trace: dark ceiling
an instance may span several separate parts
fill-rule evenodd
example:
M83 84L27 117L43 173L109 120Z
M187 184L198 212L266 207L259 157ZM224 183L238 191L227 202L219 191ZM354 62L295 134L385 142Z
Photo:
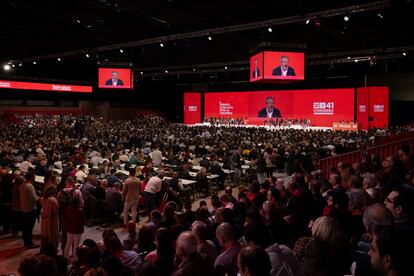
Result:
M314 21L305 25L306 16L302 22L272 26L273 32L266 31L269 26L257 29L213 35L211 41L204 37L182 39L166 42L163 48L157 43L137 47L123 48L123 54L118 49L107 51L88 51L90 58L86 58L84 53L62 57L62 61L56 61L60 53L116 44L233 25L292 16L303 16L310 13L373 2L344 0L308 1L290 0L286 1L266 0L259 1L209 0L153 0L149 1L115 0L29 0L5 0L0 2L0 60L3 64L11 60L26 60L21 67L16 64L13 71L6 73L10 76L25 76L86 81L95 81L97 61L133 63L138 72L150 67L168 68L172 66L193 65L210 63L248 60L249 52L263 41L277 43L294 43L306 46L305 52L307 56L319 54L376 49L400 48L412 49L414 45L413 18L413 2L408 0L392 1L388 8L352 14L349 21L345 22L342 15L326 18L320 18L320 27L315 26ZM413 52L408 51L408 55L403 57L401 53L394 54L393 59L400 60L406 68L409 59L411 65ZM57 54L53 58L37 60L36 66L30 62L31 58L50 54Z

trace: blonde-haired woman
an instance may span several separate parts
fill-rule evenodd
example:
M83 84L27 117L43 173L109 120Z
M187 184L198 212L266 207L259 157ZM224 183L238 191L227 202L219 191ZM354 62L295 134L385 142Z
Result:
M319 218L313 223L312 230L312 237L302 237L296 242L293 250L300 263L299 271L301 275L342 275L347 274L350 264L350 253L345 234L339 226L338 222L330 217L324 216Z

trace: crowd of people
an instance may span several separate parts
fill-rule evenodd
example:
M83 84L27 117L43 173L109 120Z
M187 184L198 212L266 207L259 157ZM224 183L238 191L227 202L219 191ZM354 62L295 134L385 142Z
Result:
M0 196L3 233L10 233L18 238L21 231L24 248L30 249L40 247L40 254L27 256L21 262L19 271L23 275L239 275L411 275L410 250L414 244L414 159L408 146L402 146L399 151L383 160L373 156L354 164L340 163L330 169L328 179L318 167L319 158L370 146L383 137L406 131L402 128L356 132L307 131L290 129L271 131L264 129L207 126L191 127L168 123L158 117L142 117L132 121L108 121L91 116L55 115L16 115L1 121L0 146ZM179 179L191 179L192 166L201 167L195 178L201 183L210 173L219 175L219 186L225 192L213 193L193 207L188 194L192 189L184 186ZM128 236L122 240L112 228L104 229L100 242L82 238L86 223L99 217L121 221ZM33 243L32 233L36 218L40 220L41 245ZM241 164L248 164L248 176L243 182L241 178ZM290 177L286 179L274 177L275 171L285 171ZM227 168L234 172L233 178L226 178L222 171Z
M264 120L263 125L266 126L282 128L288 128L294 125L299 126L303 127L301 128L306 128L310 127L311 123L310 119L305 119L301 118L301 119L281 118L270 118Z
M212 126L224 125L233 126L241 126L245 124L245 119L241 118L233 118L215 117L207 117L203 119L204 123L208 123Z

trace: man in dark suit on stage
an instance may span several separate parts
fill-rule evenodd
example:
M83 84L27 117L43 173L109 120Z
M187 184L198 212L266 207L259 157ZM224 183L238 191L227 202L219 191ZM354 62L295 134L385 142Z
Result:
M276 108L274 106L274 98L270 96L268 97L267 97L265 101L266 103L266 107L260 110L258 114L258 117L265 118L280 118L281 116L281 115L280 111Z
M124 84L122 80L118 78L118 73L117 71L113 71L112 74L112 78L107 80L105 83L105 85L114 86L123 86Z
M254 67L252 75L252 78L256 78L260 77L260 70L258 66L258 59L256 58L254 62Z
M272 74L272 76L296 76L295 72L293 68L289 66L289 58L286 56L281 56L280 61L281 65L273 69Z

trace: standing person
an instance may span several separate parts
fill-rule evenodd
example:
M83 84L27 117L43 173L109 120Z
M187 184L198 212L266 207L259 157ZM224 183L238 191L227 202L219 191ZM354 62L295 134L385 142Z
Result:
M26 181L22 184L21 184L19 188L21 209L23 217L23 236L24 246L28 249L38 248L40 246L33 243L32 238L32 233L36 218L37 210L37 203L38 197L36 193L33 185L34 179L34 172L28 172L25 177L26 177Z
M264 154L264 158L266 166L266 177L268 178L272 176L273 174L274 167L273 158L272 150L271 148L267 148Z
M83 201L82 194L79 190L75 188L74 178L70 176L66 178L65 183L65 188L62 189L58 194L57 201L58 199L59 208L61 219L61 226L62 236L61 245L62 251L63 251L66 245L67 236L66 234L67 232L66 223L63 219L63 216L65 209L68 205L72 197L78 198L79 208L83 208Z
M12 228L13 236L17 238L18 232L22 230L22 222L23 218L22 217L21 206L19 188L25 181L24 177L20 175L16 175L16 170L15 173L16 177L13 183L12 192Z
M164 176L164 172L160 172L157 176L154 176L150 178L145 188L144 193L144 197L147 204L148 212L148 216L156 207L156 193L160 192L161 190L162 184L162 180Z
M230 161L230 169L234 170L234 180L233 178L234 185L238 186L240 184L241 172L241 156L239 151L237 148L233 150Z
M80 207L79 206L79 197L72 196L69 201L63 212L63 221L66 225L66 229L67 241L64 248L64 257L69 259L69 252L72 247L72 257L75 257L76 251L80 243L81 236L84 231L84 218Z
M139 179L135 176L135 171L134 169L130 169L129 174L129 178L124 181L124 186L122 192L122 196L124 203L123 215L124 217L124 225L126 226L128 223L128 212L131 208L132 217L132 221L135 223L137 218L137 213L138 201L141 187L141 183Z
M153 161L153 163L155 167L159 167L161 165L162 161L162 153L159 149L159 146L157 146L153 152L152 150L151 157Z
M48 243L52 243L57 249L58 245L58 235L59 237L58 218L59 213L58 210L58 203L56 197L57 190L55 186L50 186L44 193L40 200L42 208L41 217L41 252L45 251L45 247Z

